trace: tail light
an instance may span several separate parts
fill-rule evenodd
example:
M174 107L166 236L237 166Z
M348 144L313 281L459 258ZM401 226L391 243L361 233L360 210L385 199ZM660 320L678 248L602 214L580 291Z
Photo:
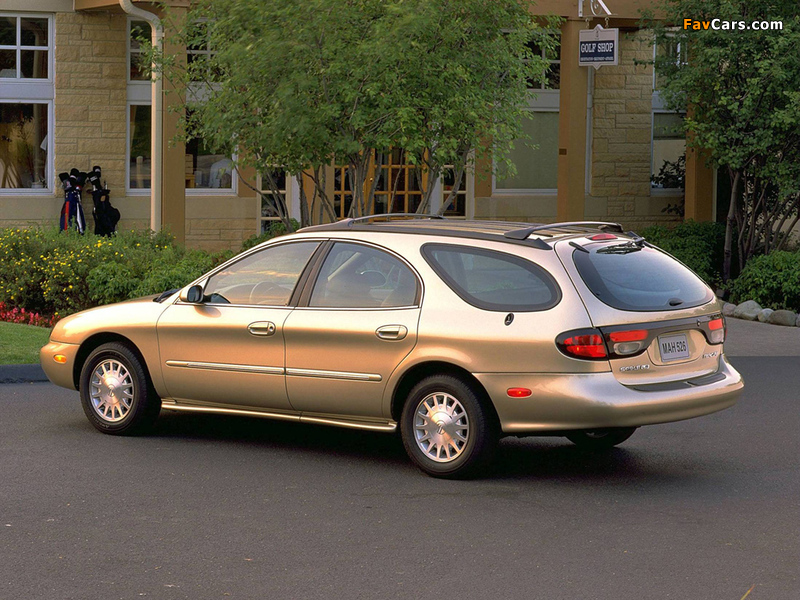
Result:
M648 331L644 329L633 329L635 330L616 331L608 333L607 338L614 353L622 356L634 354L642 350L644 346L644 342L648 337Z
M724 318L721 316L708 322L709 334L709 343L714 344L720 344L724 342L726 335L726 326Z
M588 360L608 359L608 350L602 334L598 329L580 329L566 332L559 335L556 339L556 344L560 351L569 357Z

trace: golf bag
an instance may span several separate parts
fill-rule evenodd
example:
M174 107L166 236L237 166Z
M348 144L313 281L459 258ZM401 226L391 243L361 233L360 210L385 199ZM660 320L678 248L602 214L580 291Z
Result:
M94 166L92 172L89 173L89 179L92 183L94 188L92 192L92 196L94 205L92 212L95 223L95 228L94 232L96 235L109 236L115 232L116 226L120 219L120 211L110 204L110 193L108 189L100 184L101 170L99 166Z
M61 173L59 176L65 191L65 200L61 210L59 222L59 228L63 231L69 230L72 226L76 227L79 233L83 234L85 230L85 218L80 198L80 186L85 180L85 173L81 184L79 174L73 174Z

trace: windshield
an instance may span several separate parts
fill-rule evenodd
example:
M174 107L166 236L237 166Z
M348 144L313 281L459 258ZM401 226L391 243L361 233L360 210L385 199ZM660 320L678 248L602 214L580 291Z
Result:
M695 274L676 260L657 249L646 247L632 247L617 245L602 245L595 249L585 248L573 252L573 260L583 281L595 296L605 304L618 309L630 311L648 311L677 310L701 305L713 299L713 293Z

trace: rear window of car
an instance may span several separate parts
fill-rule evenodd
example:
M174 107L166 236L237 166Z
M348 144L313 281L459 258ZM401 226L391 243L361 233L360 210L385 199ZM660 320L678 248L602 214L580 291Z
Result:
M600 301L614 308L629 311L662 311L677 310L702 305L713 299L713 293L694 273L670 256L656 249L647 247L632 250L619 244L612 244L594 248L587 248L588 253L577 249L573 252L573 260L581 277L589 289Z
M511 254L466 246L442 244L426 244L422 249L422 253L427 262L452 290L466 302L484 310L508 312L526 312L546 310L558 304L561 298L561 292L556 282L548 272L536 264Z

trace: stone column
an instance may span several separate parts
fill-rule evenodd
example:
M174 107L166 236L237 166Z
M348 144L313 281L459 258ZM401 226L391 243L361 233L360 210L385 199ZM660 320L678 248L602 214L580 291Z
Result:
M711 221L713 214L713 198L714 170L705 165L706 158L702 152L687 146L686 157L685 194L685 219L692 219L696 221Z
M584 219L585 197L587 84L587 67L578 67L579 31L586 26L583 21L564 21L561 30L561 69L559 121L557 216L559 221L575 221Z
M162 154L163 169L162 180L162 204L161 209L162 227L167 227L179 243L185 243L186 221L185 194L185 143L174 141L178 128L179 113L172 108L181 103L175 90L175 84L164 78L163 85L163 113L161 117L163 125ZM163 46L165 54L176 56L181 61L186 61L186 47L175 42L175 32L166 27ZM186 13L186 8L172 7L171 14L176 23L181 23Z

